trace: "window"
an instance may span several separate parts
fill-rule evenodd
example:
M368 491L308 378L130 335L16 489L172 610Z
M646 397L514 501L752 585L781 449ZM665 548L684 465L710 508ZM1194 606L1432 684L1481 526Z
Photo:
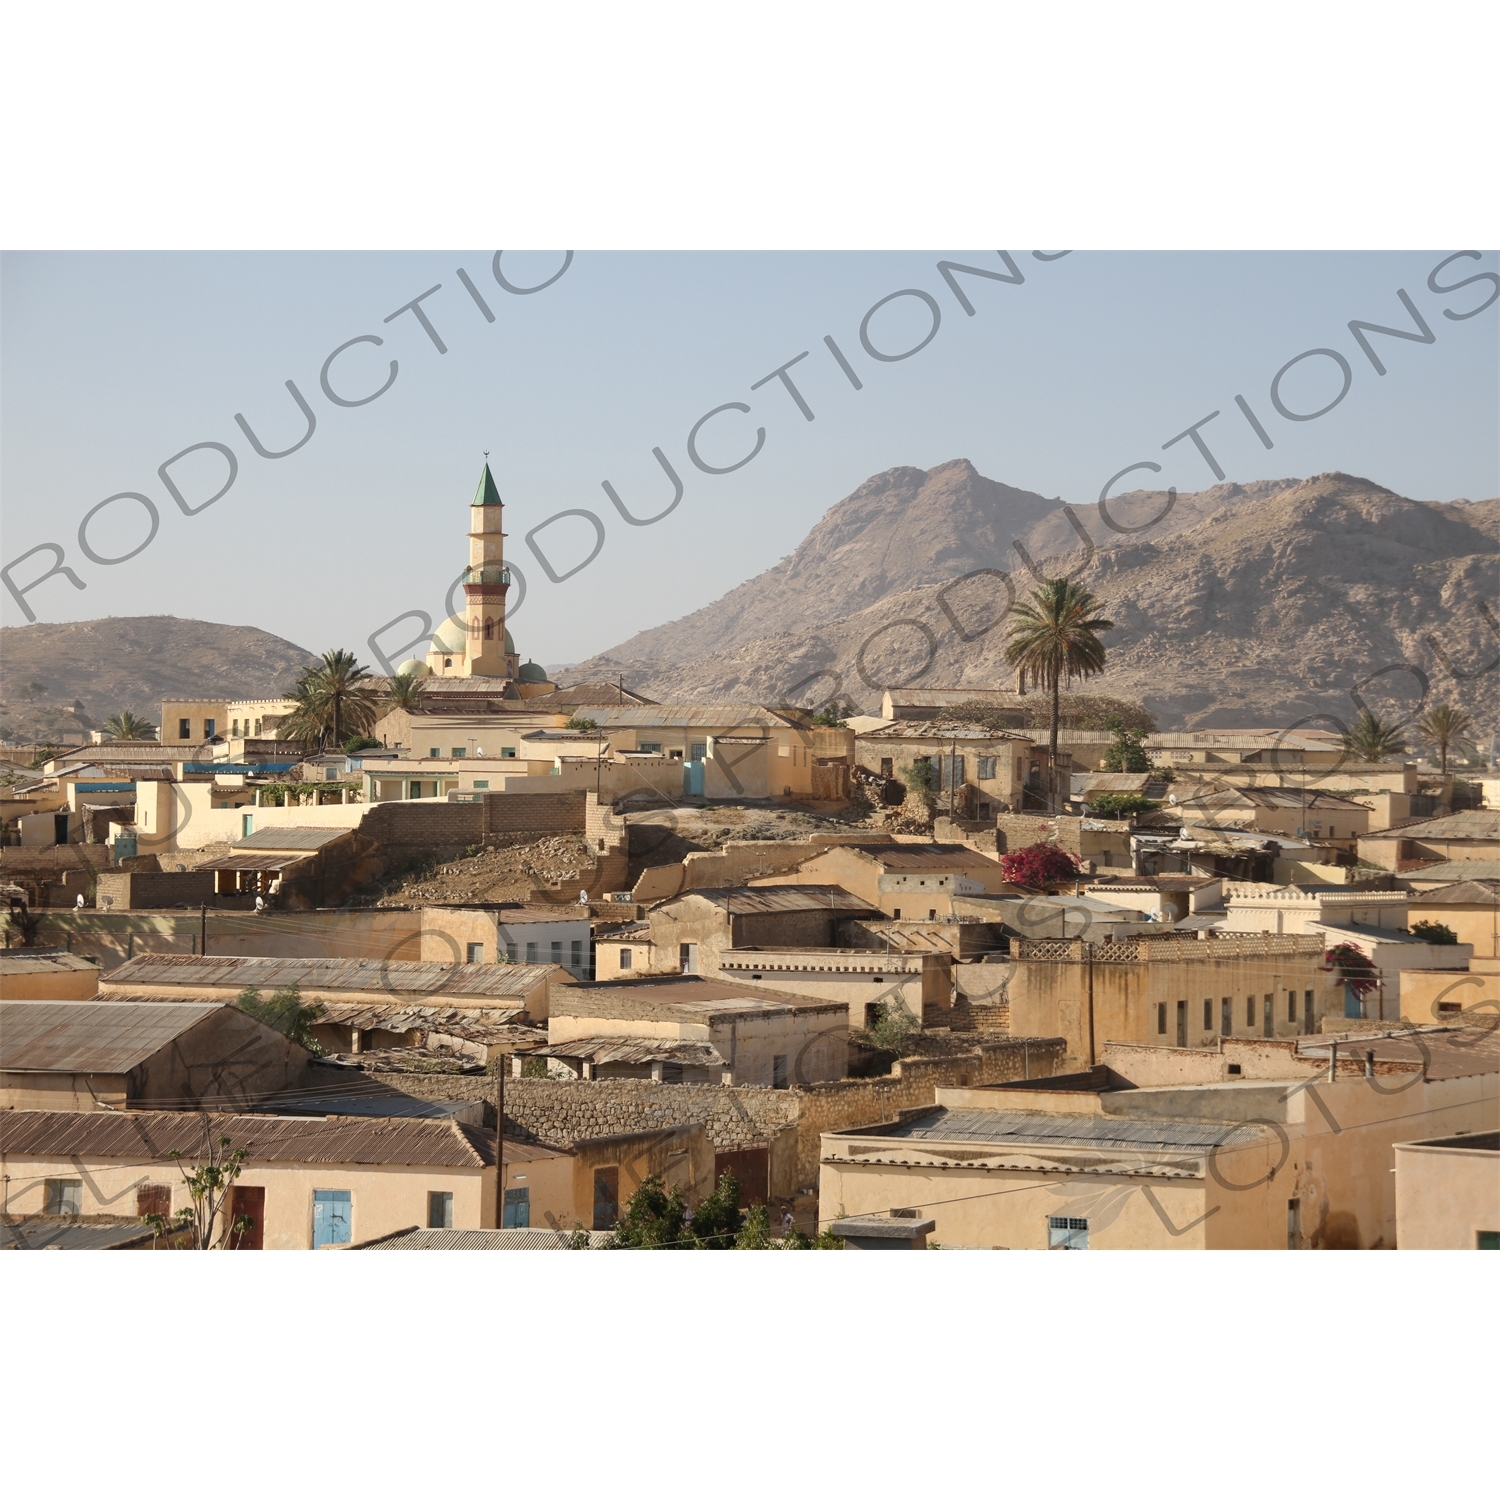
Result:
M454 747L451 751L452 758L466 758L466 747Z
M680 969L683 974L698 974L698 944L681 944L679 952Z
M212 739L216 733L216 719L208 718L204 722L204 735L205 739Z
M504 1194L503 1217L502 1227L509 1229L530 1228L529 1187L507 1187Z
M893 913L893 918L899 920L901 917L901 908L894 908Z
M1211 999L1204 999L1203 1004L1203 1023L1202 1028L1204 1032L1211 1032L1213 1028L1213 1003Z
M939 790L946 791L963 784L965 777L965 756L940 755L934 758L938 761L939 777Z
M1296 1250L1300 1248L1301 1229L1300 1224L1300 1199L1295 1198L1287 1200L1287 1250Z
M170 1184L141 1184L137 1190L136 1215L143 1218L148 1214L159 1214L165 1217L170 1216L172 1192Z
M558 941L552 941L550 945L550 959L551 963L561 966L562 962L562 943L559 939Z
M1314 994L1312 990L1304 991L1303 1024L1303 1032L1309 1034L1312 1030L1314 1015Z
M526 962L529 964L534 964L538 962L538 943L529 940L526 944Z
M594 1169L594 1182L593 1229L604 1230L613 1228L618 1217L618 1186L619 1168L614 1166Z
M1157 1004L1157 1033L1160 1035L1165 1035L1167 1031L1167 1006L1165 1002Z
M349 1190L315 1190L313 1208L313 1248L349 1243L351 1238L352 1196Z
M893 759L890 757L885 757L880 759L880 775L888 779L893 779Z
M786 1055L778 1055L773 1057L772 1077L772 1085L774 1089L783 1089L788 1088L787 1059Z
M470 964L476 964L484 962L484 947L482 943L469 943L466 948L467 956L466 962Z
M1328 830L1328 838L1331 840L1337 838L1335 826L1330 824Z
M662 749L661 742L642 741L638 741L637 750L642 753L651 753L660 754Z
M517 752L515 747L511 746L506 746L501 748L500 753L500 758L507 758L512 759L517 758Z
M1233 1032L1232 1009L1232 998L1227 996L1222 998L1221 1007L1221 1023L1220 1028L1222 1036L1231 1036Z
M1187 1034L1188 1030L1188 1001L1177 1001L1176 1008L1176 1045L1180 1048L1185 1048L1188 1044Z
M262 719L258 718L254 722L254 735L259 737L262 733Z
M432 1229L453 1229L453 1194L449 1192L428 1192L427 1197L428 1208L427 1217L427 1228Z
M440 751L439 747L430 747L429 752L429 758L440 758Z
M483 632L483 636L485 640L494 640L494 622L492 618L486 618L484 623Z
M689 753L688 758L693 761L701 761L706 758L706 753L707 747L706 742L692 742L689 747Z
M581 940L572 940L570 944L570 960L569 967L575 970L581 969L583 965L583 944Z
M1288 991L1288 1007L1287 1018L1289 1022L1295 1022L1297 1019L1297 995L1295 991Z
M241 837L246 838L250 837L254 830L254 814L242 813L241 820Z
M990 756L979 756L978 761L978 767L977 776L980 781L994 780L997 774L997 758Z
M1254 1027L1256 1016L1256 997L1252 995L1247 997L1246 1008L1246 1018L1245 1023L1247 1027Z
M517 962L518 956L517 944L513 942L506 942L505 949L508 961L512 963Z
M1263 1036L1268 1037L1274 1036L1274 994L1265 994L1263 1001L1262 1024Z
M633 950L629 948L623 948L620 950L618 967L622 970L628 970L633 968Z
M478 790L488 790L490 785L488 779L475 779L472 784L473 789Z
M1500 1250L1500 1231L1478 1231L1476 1248L1480 1250Z
M237 719L233 719L231 725L231 737L237 736L239 724Z
M334 766L325 766L324 771L324 777L325 781L333 781L337 779L338 775L338 769Z
M45 1213L50 1216L76 1216L81 1213L82 1199L82 1179L48 1179L45 1183Z
M1089 1221L1083 1218L1048 1216L1048 1249L1087 1250Z

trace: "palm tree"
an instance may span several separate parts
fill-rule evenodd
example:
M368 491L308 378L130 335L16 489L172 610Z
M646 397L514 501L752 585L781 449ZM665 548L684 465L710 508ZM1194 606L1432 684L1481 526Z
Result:
M1402 725L1384 722L1368 710L1364 710L1342 736L1342 744L1345 751L1365 763L1378 763L1401 755L1405 752L1406 740Z
M425 689L425 683L423 679L413 674L404 674L387 679L387 702L390 707L411 710L418 708Z
M1439 751L1441 772L1446 773L1449 748L1470 748L1474 742L1467 735L1474 722L1469 714L1449 704L1438 704L1429 709L1417 722L1416 728L1421 741L1436 747Z
M104 724L104 732L110 739L131 740L155 740L157 735L156 726L126 710L122 710L110 716Z
M320 664L306 669L288 695L296 707L279 728L280 738L293 740L312 750L329 744L341 745L353 735L365 735L374 722L379 710L379 701L368 682L370 675L350 651L336 650L324 653Z
M1027 683L1047 689L1051 696L1049 752L1049 810L1057 810L1057 765L1061 683L1103 674L1106 648L1097 633L1115 628L1113 622L1099 616L1103 604L1083 585L1064 578L1044 580L1032 590L1029 600L1013 605L1005 650L1006 663L1018 669L1023 690Z

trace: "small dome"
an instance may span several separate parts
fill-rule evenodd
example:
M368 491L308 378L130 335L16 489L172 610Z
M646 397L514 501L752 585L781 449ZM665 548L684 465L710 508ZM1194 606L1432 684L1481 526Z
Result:
M403 676L420 678L430 675L430 669L424 661L414 657L407 660L399 665L397 669L397 676Z
M431 638L433 649L438 652L452 654L463 654L466 648L467 636L467 621L464 616L455 614L435 630Z
M508 655L516 654L516 647L512 636L508 628L504 635L504 652Z
M546 671L541 665L529 661L520 667L518 674L518 679L523 682L545 682L549 680Z

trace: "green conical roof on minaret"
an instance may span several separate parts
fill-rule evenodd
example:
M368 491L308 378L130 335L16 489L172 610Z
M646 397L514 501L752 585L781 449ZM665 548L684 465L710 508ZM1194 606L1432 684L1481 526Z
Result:
M472 506L502 505L502 501L486 460L474 500Z

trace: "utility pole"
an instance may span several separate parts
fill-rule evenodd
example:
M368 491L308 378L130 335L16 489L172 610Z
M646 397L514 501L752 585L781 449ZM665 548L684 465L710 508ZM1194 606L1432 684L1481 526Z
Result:
M206 945L207 941L206 928L206 901L200 907L200 944L199 948L200 956L206 956Z
M497 1228L504 1228L505 1185L504 1136L505 1076L511 1064L511 1053L502 1051L497 1060L497 1124L496 1128L497 1162Z
M954 816L957 772L956 734L952 737L949 766L950 798L949 814L950 822Z
M1088 1044L1090 1069L1096 1066L1095 1018L1094 997L1094 944L1090 941L1085 941L1083 945L1085 950L1087 969Z

